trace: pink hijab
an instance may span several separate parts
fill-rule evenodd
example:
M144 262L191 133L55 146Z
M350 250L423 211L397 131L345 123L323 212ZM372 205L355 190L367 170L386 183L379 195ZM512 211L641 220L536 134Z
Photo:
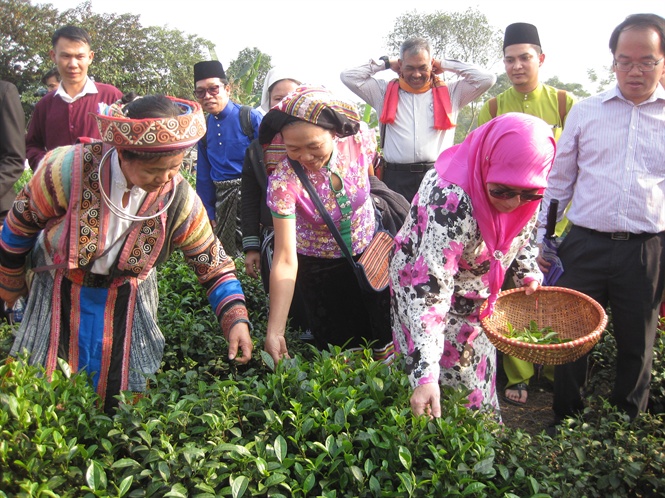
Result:
M544 189L547 185L547 178L555 156L555 141L550 128L542 119L520 113L508 113L497 117L470 133L463 143L446 150L440 155L435 164L435 168L442 179L459 186L470 196L474 217L478 223L481 234L490 254L494 255L490 262L489 279L490 298L484 317L491 314L507 270L502 266L500 259L509 249L513 240L527 224L539 207L540 202L526 202L510 213L501 213L492 206L486 187L486 183L497 183L516 187L520 189Z

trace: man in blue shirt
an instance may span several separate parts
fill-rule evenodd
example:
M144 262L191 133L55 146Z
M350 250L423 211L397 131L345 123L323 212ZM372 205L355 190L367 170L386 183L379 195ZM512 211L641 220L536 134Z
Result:
M198 62L194 65L195 97L208 114L206 136L198 143L196 190L203 202L216 233L228 255L235 257L240 256L242 247L239 221L241 174L245 153L252 139L258 136L258 129L262 116L259 111L252 110L249 116L253 133L251 137L244 132L240 117L241 105L229 100L230 88L222 64L215 60Z

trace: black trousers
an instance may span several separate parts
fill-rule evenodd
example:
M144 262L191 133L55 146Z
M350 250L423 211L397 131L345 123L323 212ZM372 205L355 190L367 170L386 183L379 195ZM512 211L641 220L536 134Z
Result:
M386 185L392 190L404 196L410 204L417 192L424 177L431 167L421 167L422 171L417 171L397 170L392 168L390 164L387 164L384 171L383 180Z
M374 348L382 348L392 340L392 333L390 325L390 298L388 289L380 293L372 293L361 290L351 266L345 258L325 259L298 254L298 281L301 286L308 311L311 329L318 349L326 349L328 344L350 348L362 347L371 342Z
M657 329L659 309L664 284L665 260L665 232L622 240L612 240L609 236L578 227L573 227L558 250L565 272L556 285L577 290L591 296L604 307L610 305L617 348L616 380L610 400L615 405L633 417L646 409L649 395L654 342ZM583 409L583 403L580 392L586 379L588 355L575 362L557 366L555 372L553 409L559 420Z

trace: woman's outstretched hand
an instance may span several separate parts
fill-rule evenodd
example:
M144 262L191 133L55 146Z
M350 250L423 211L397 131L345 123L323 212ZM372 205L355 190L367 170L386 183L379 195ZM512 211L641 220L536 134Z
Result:
M441 418L440 388L437 382L430 383L421 385L414 389L410 402L413 414L417 416L421 415L425 415L431 418Z
M264 349L273 359L276 366L280 359L290 358L287 347L284 335L275 333L267 333L265 342Z
M540 287L540 283L538 281L534 280L524 286L526 295L530 295L534 293Z

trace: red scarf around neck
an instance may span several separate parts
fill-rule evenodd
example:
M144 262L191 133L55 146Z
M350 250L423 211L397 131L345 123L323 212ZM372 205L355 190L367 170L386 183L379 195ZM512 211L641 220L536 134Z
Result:
M452 118L452 106L449 91L445 83L438 78L433 78L433 82L431 82L422 89L416 90L413 89L401 78L389 81L385 96L383 110L379 119L382 124L390 124L394 123L396 117L398 101L398 93L400 88L410 93L423 93L431 88L432 89L434 109L434 128L440 130L447 130L455 127Z

